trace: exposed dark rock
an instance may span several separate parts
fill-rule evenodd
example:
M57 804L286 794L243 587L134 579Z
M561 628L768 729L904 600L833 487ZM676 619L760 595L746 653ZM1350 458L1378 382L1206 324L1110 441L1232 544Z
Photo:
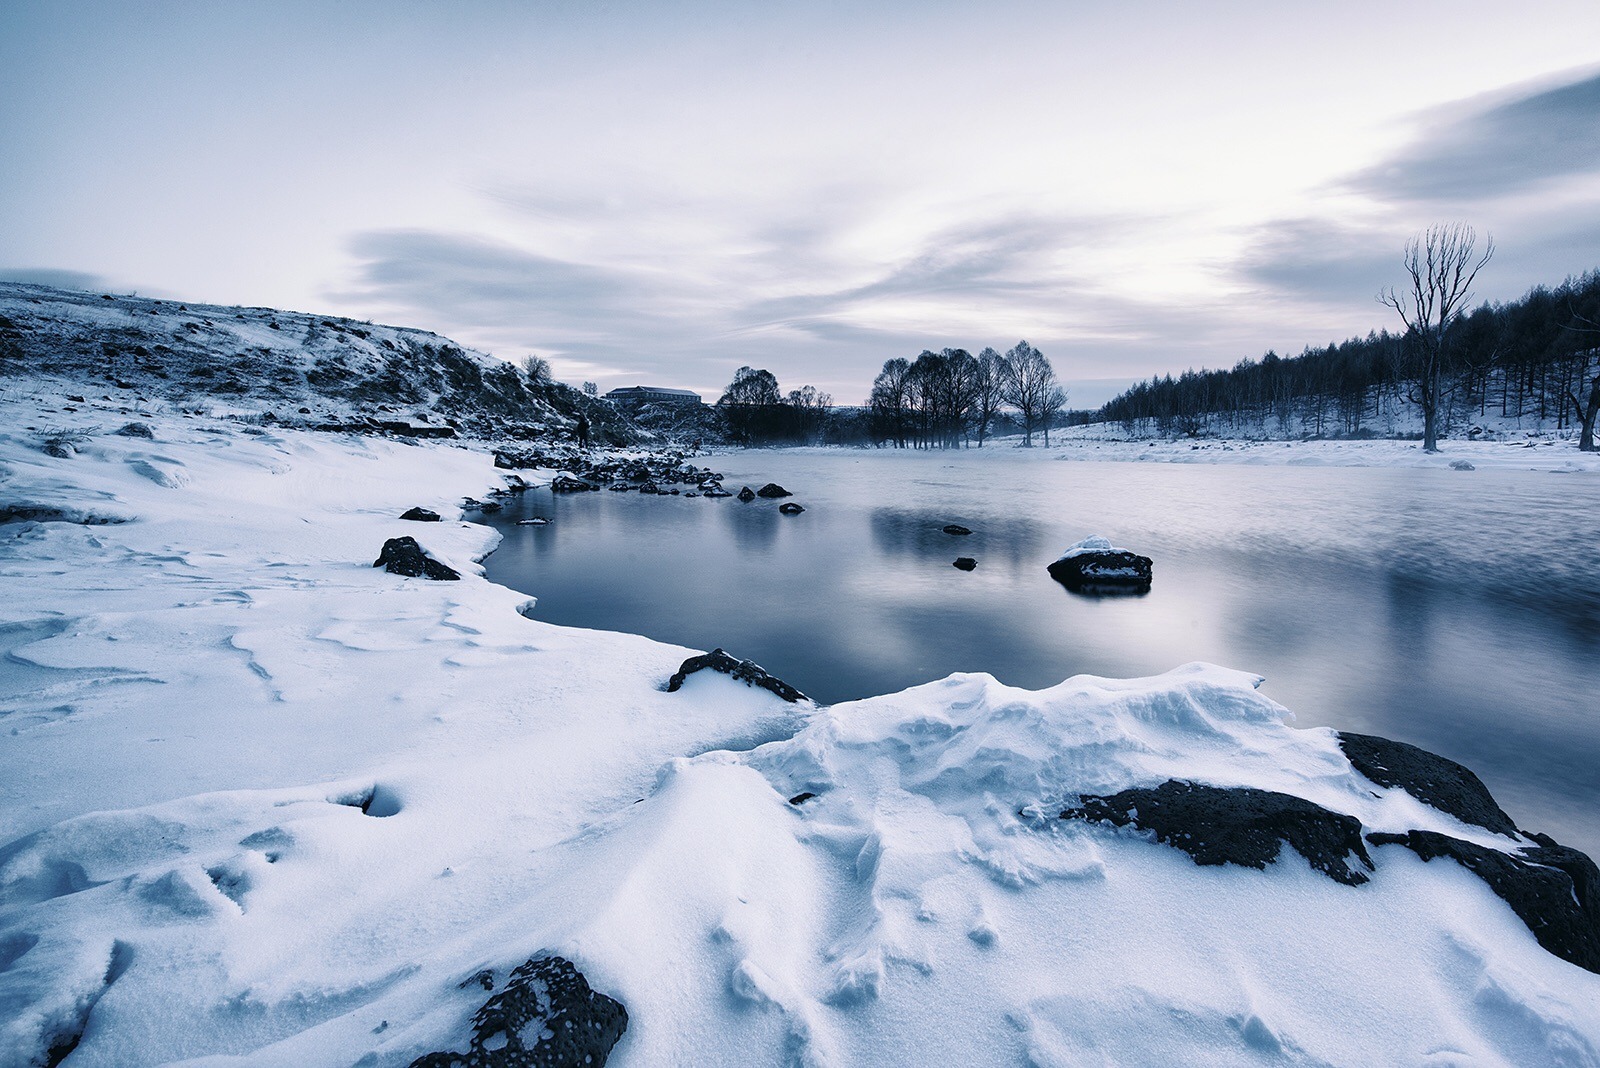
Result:
M626 1009L619 1001L593 990L571 962L558 956L531 959L514 970L504 990L490 997L473 1017L468 1052L434 1052L412 1061L411 1068L571 1068L575 1066L602 1067L629 1025ZM468 983L492 983L492 973L479 972Z
M118 435L128 437L134 437L146 439L153 439L154 435L152 429L145 423L134 421L126 424L114 432Z
M970 572L976 568L977 564L975 558L967 557L960 557L953 562L953 566L961 570Z
M970 529L957 524L949 524L942 528L943 532L950 535L959 536L965 536L973 533Z
M647 481L641 484L637 488L637 492L644 495L659 495L662 491L655 483Z
M792 806L798 806L818 795L809 791L804 791L788 799L788 803Z
M1543 835L1530 835L1539 845L1510 854L1431 831L1413 830L1404 834L1374 833L1366 837L1374 845L1397 844L1406 846L1427 862L1439 857L1449 857L1480 877L1523 920L1542 947L1557 956L1589 971L1600 973L1600 871L1588 856Z
M428 556L413 537L390 538L384 544L380 556L374 563L373 567L383 567L390 573L410 577L424 577L436 580L457 580L461 577L455 570Z
M709 498L726 498L734 495L719 486L714 487L716 488L704 490L702 496Z
M805 695L793 687L771 675L754 662L735 658L719 647L710 653L686 659L669 681L667 688L668 692L675 692L680 689L688 675L701 670L708 669L723 673L747 684L764 689L791 703L808 700Z
M478 504L478 510L486 514L496 513L502 510L503 504L497 501L488 501Z
M85 397L80 395L67 395L67 400L77 403L86 403Z
M785 502L778 507L781 514L788 515L797 515L804 512L805 508L799 504L794 502Z
M773 499L792 496L792 494L776 483L768 483L756 491L756 495L763 498Z
M561 473L555 477L550 486L551 491L557 493L583 492L599 489L597 485Z
M1403 789L1424 803L1469 823L1512 838L1517 838L1517 830L1511 818L1498 806L1481 780L1465 766L1412 745L1376 736L1339 732L1337 736L1344 753L1358 772L1380 786Z
M739 500L743 502L748 502L753 501L756 497L756 492L746 485L736 495Z
M1291 795L1248 787L1225 788L1171 779L1157 788L1132 788L1110 796L1081 796L1078 807L1063 810L1059 817L1100 821L1152 831L1158 841L1188 853L1199 866L1233 864L1260 869L1276 859L1283 841L1294 847L1316 869L1346 886L1366 883L1368 876L1349 862L1353 853L1370 871L1373 865L1362 841L1360 821Z
M436 512L419 506L410 508L399 517L403 520L426 522L436 522L441 521L441 516Z
M607 487L610 491L617 492L627 492L635 489L631 484L623 482L615 482Z
M1047 566L1052 577L1074 591L1096 593L1109 589L1148 590L1152 580L1152 559L1115 547L1103 537L1092 537L1073 546L1060 558Z

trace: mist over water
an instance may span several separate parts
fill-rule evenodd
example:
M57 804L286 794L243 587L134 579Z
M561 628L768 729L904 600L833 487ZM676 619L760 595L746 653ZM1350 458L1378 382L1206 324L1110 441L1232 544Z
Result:
M728 488L779 481L807 511L780 516L777 501L530 492L490 518L505 540L486 562L489 578L538 597L536 617L564 625L626 631L700 650L720 646L755 661L822 702L850 701L973 670L1028 689L1053 685L1074 674L1142 677L1201 659L1265 675L1264 693L1295 711L1297 727L1326 726L1407 740L1473 767L1519 823L1600 856L1600 567L1596 563L1593 516L1600 515L1600 478L1591 475L1397 468L1330 468L1063 462L1005 449L939 454L817 450L740 452L700 461L725 475ZM1154 558L1154 586L1147 596L1097 599L1072 594L1049 578L1045 568L1065 547L1093 533ZM553 519L547 527L517 527L532 514ZM959 555L978 560L970 574L951 566ZM972 528L970 537L942 533L949 522Z

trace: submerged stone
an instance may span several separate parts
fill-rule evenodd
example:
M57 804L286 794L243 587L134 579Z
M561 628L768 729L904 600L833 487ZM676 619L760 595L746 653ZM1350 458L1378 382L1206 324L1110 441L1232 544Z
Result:
M1113 546L1106 538L1095 536L1086 539L1069 548L1061 557L1048 565L1049 575L1075 592L1147 591L1151 585L1153 563L1151 559Z

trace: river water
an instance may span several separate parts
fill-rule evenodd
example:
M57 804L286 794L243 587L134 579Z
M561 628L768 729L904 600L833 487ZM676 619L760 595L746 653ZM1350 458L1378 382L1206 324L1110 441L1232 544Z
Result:
M486 563L490 579L538 597L536 617L565 625L632 632L697 649L723 646L828 703L893 691L960 671L985 671L1010 684L1038 689L1079 673L1125 677L1155 674L1198 659L1266 675L1263 692L1296 712L1296 726L1328 726L1409 741L1473 767L1517 822L1600 856L1600 475L1515 471L1069 462L1011 449L942 453L812 450L739 452L699 460L725 475L729 489L778 481L807 509L799 516L779 515L777 501L530 492L488 520L506 537ZM1143 597L1092 598L1066 591L1044 569L1065 547L1093 533L1154 558L1154 587ZM552 519L545 528L514 525L532 514ZM951 522L974 530L963 538L941 532ZM951 566L959 555L977 559L971 573Z

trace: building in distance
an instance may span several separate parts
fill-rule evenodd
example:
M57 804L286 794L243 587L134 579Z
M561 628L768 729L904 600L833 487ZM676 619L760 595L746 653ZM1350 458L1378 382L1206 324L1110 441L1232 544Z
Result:
M703 403L701 395L687 390L640 385L642 386L624 387L611 390L604 395L605 400L620 403L660 403L698 405Z

